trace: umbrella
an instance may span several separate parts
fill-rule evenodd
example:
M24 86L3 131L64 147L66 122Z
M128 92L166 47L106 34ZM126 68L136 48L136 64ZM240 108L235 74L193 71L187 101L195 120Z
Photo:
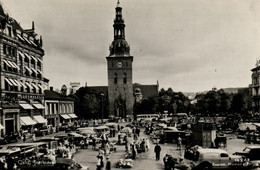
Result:
M109 129L109 127L105 126L99 126L94 128L97 130Z
M108 122L110 123L106 123L105 126L111 127L115 127L119 124L112 122Z
M95 134L95 132L94 131L90 129L88 129L80 131L80 134L85 135L91 134Z
M125 127L119 132L124 133L132 133L132 132L131 128L127 127Z

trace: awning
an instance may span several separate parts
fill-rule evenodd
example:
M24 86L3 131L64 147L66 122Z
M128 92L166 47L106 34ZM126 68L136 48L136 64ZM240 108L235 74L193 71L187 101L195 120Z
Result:
M33 56L32 55L30 57L34 60L35 60L36 63L37 61L37 59Z
M40 62L41 62L43 61L39 58L36 59Z
M26 70L28 70L30 73L31 75L32 71L29 67L25 66Z
M71 119L71 117L66 114L62 114L64 115L59 115L64 119Z
M38 90L38 88L34 83L30 84L37 90Z
M9 81L15 86L19 86L14 80L9 78Z
M10 86L14 86L13 85L11 82L11 80L10 82L8 78L5 78L5 80Z
M47 123L47 120L43 117L40 115L36 115L38 116L33 116L33 117L36 121L38 123Z
M26 85L31 89L33 89L33 87L27 82L25 82L25 86Z
M10 63L5 60L3 60L5 64L9 67L13 67L9 64Z
M41 84L37 84L38 87L42 90L43 90L43 86L42 88Z
M23 116L25 117L20 117L21 126L22 125L27 125L25 126L30 125L34 125L37 123L29 116Z
M23 109L27 110L30 109L34 109L30 104L26 103L21 103L19 104Z
M41 70L40 72L39 68L38 71L37 69L38 73L42 75L43 74Z
M24 88L28 88L27 87L24 83L20 81L20 83Z
M31 68L32 71L36 74L37 74L37 71L33 68Z
M79 117L74 114L67 114L72 118L77 118Z
M14 62L8 61L7 62L12 66L10 67L17 68L13 63Z
M34 104L32 105L38 109L45 109L45 108L42 104L38 103L36 104Z
M4 129L4 127L1 123L0 125L0 130L3 129Z
M29 55L26 53L23 54L29 59L31 59L30 55Z
M24 57L24 54L22 52L18 51L18 54L22 57Z
M18 80L14 79L12 80L16 82L17 85L18 83L18 86L22 86L22 85Z
M20 69L16 63L14 62L11 63L15 66L16 69L17 67L18 71Z

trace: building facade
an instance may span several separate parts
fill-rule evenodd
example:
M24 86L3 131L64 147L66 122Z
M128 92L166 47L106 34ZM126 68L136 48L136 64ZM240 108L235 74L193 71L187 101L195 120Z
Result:
M128 116L133 116L133 108L134 102L133 89L132 78L133 80L132 70L133 56L130 55L130 48L125 38L125 27L124 20L122 17L122 9L118 1L115 11L116 15L114 21L114 39L110 47L110 56L106 57L107 61L108 81L108 90L109 112L109 117L120 117L125 118Z
M3 135L9 135L16 132L19 132L21 128L29 129L36 124L44 124L45 120L42 116L44 111L43 100L44 100L43 91L44 80L43 73L43 61L44 51L42 47L42 41L41 37L39 38L35 31L34 22L31 29L23 29L16 20L10 17L3 9L0 4L0 48L1 76L0 80L1 88L0 96L1 116L0 122L2 126L0 126L2 136Z
M45 116L47 120L49 125L51 125L57 129L64 123L69 124L73 124L75 119L77 119L77 117L74 113L74 99L71 98L67 96L61 94L55 91L54 92L52 87L50 90L46 90L44 91L45 97Z
M260 90L259 92L260 88L260 67L259 62L257 62L256 67L250 70L252 71L251 80L252 80L250 85L249 86L252 98L252 109L253 113L260 113Z

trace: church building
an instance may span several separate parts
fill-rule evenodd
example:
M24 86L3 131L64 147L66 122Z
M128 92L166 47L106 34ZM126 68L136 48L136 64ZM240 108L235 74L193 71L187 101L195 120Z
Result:
M125 27L124 20L122 16L122 8L118 0L115 10L115 17L113 26L114 28L114 39L110 46L110 53L108 57L106 57L107 62L108 82L108 86L95 86L87 87L92 89L108 98L109 110L109 117L119 117L124 118L129 117L133 117L133 111L134 103L139 101L144 98L158 95L158 83L155 85L147 85L133 84L133 66L132 68L133 61L133 57L130 53L130 47L125 38ZM143 90L145 94L141 94Z

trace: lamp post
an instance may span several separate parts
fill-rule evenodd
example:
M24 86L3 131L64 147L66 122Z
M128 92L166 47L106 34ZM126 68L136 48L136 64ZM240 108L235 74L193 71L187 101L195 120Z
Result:
M103 124L103 99L104 93L102 91L100 95L101 97L101 120Z

